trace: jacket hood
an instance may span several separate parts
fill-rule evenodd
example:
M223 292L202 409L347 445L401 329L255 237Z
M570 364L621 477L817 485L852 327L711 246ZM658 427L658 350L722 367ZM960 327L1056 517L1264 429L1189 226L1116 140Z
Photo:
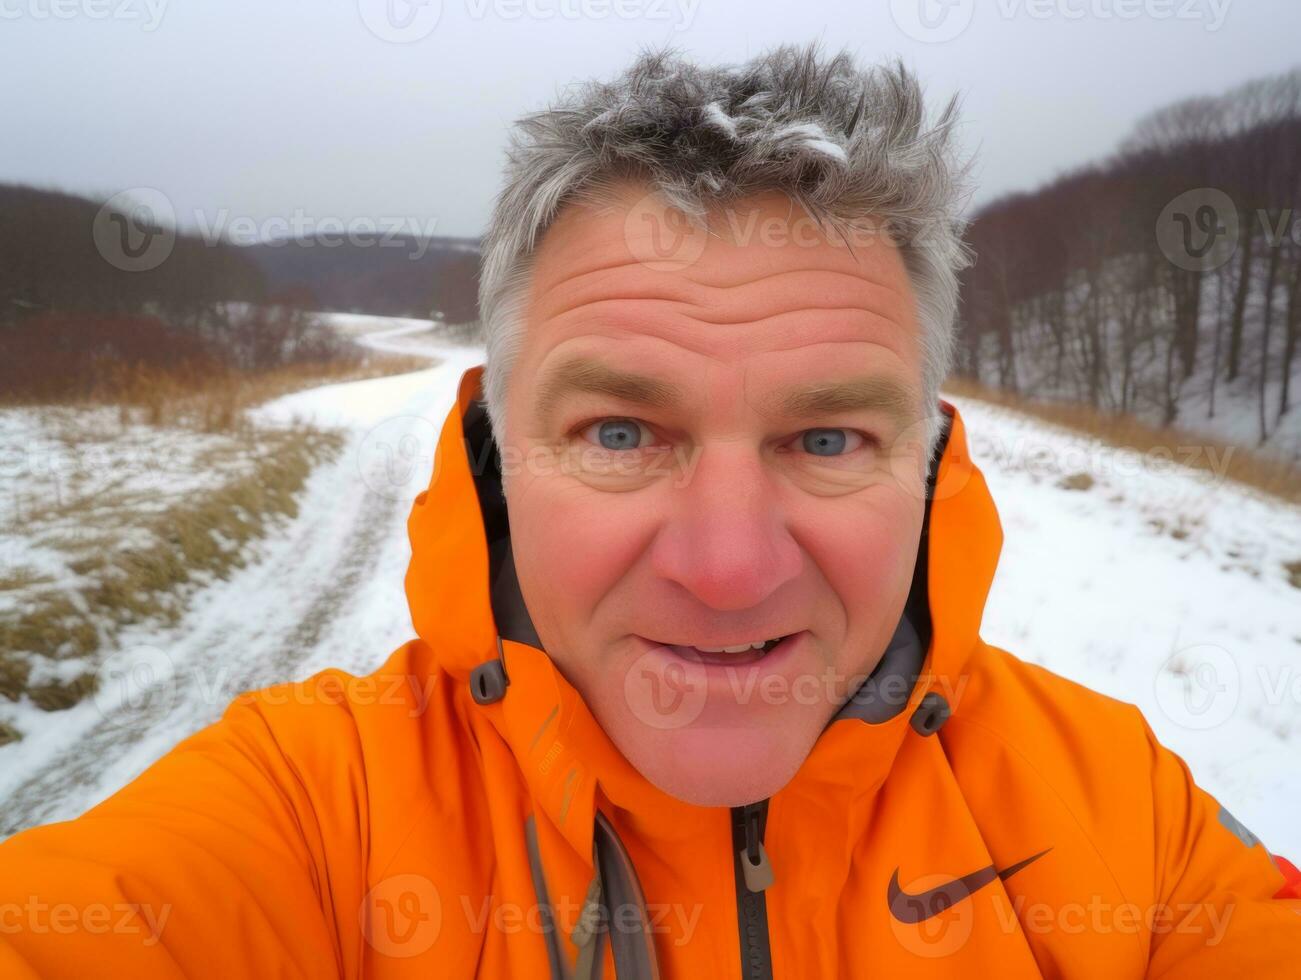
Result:
M624 811L657 813L660 834L687 835L703 810L668 796L635 771L604 733L587 705L543 651L525 610L510 555L509 531L497 457L480 397L482 365L465 371L438 443L429 488L417 496L408 524L412 555L405 586L415 629L450 682L479 690L468 710L483 712L510 745L533 798L581 854L590 854L598 793ZM980 621L1001 548L1003 531L981 472L970 459L962 418L952 403L940 401L948 422L931 464L926 512L912 591L895 637L877 669L826 727L793 780L781 792L807 797L807 805L835 806L874 791L883 782L909 729L930 735L956 707L964 666L978 641Z

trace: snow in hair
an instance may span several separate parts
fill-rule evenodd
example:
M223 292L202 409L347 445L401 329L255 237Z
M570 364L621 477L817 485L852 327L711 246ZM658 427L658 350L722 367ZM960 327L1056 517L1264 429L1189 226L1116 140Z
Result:
M520 118L511 131L504 182L484 237L479 302L486 343L485 398L494 434L503 439L506 383L520 345L534 247L564 204L592 198L621 179L635 177L694 219L705 218L713 206L766 191L783 191L815 220L840 230L866 219L888 230L901 251L917 297L922 325L923 394L932 413L953 355L959 272L971 263L971 252L962 239L969 164L956 160L953 143L958 101L952 98L934 123L928 125L920 83L900 62L862 69L846 51L824 58L816 41L805 46L781 45L739 66L711 67L692 64L671 47L643 51L625 73L613 81L576 83L549 108ZM940 431L937 418L928 430L932 446Z

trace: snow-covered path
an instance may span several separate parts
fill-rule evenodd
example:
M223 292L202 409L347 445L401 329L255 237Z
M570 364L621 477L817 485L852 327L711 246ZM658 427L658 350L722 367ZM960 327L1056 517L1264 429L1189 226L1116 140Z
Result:
M1273 849L1301 863L1301 602L1284 565L1301 559L1301 516L1296 509L1211 477L1148 462L995 407L956 398L1002 518L1006 543L982 628L986 640L1113 696L1138 704L1161 740L1185 758L1195 777ZM447 348L438 366L420 373L313 389L262 408L269 421L305 416L349 432L345 452L310 476L296 519L259 546L255 562L197 595L188 614L174 628L137 628L126 634L102 675L102 690L95 699L55 716L29 709L23 741L0 749L0 836L37 823L74 816L120 787L184 736L215 719L238 693L333 666L363 674L413 634L401 584L409 554L404 527L409 504L429 473L434 441L462 371L482 359L476 349ZM425 322L401 321L365 339L378 349L430 354ZM349 328L361 332L367 325L352 317Z
M985 403L955 398L967 427L973 457L982 469L1000 514L1005 544L982 624L984 640L1141 709L1160 741L1185 759L1197 781L1274 850L1296 861L1301 855L1301 621L1301 590L1289 582L1287 563L1301 561L1301 510L1245 488L1150 456L1127 452ZM1171 445L1173 459L1208 450L1203 447Z
M440 362L428 371L313 389L263 406L257 413L270 423L302 418L346 430L347 442L335 460L314 470L299 501L299 514L278 533L258 543L247 566L196 594L186 615L174 626L139 626L124 631L108 654L98 694L68 711L50 715L29 707L20 718L25 738L0 750L0 837L31 825L74 816L119 788L185 736L219 717L239 693L283 680L301 678L329 665L365 674L379 665L391 650L414 635L401 584L410 554L404 527L410 502L430 472L435 435L452 403L461 372L482 360L480 350L450 347L439 352ZM363 337L363 343L388 352L430 354L426 338L405 348L402 337L429 331L427 321L413 321Z

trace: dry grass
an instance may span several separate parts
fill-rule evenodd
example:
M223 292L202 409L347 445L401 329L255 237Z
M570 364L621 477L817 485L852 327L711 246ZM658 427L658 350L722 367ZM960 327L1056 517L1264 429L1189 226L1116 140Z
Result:
M11 651L20 651L67 658L85 656L99 647L99 631L87 615L88 610L84 601L76 601L66 593L58 592L36 593L37 600L18 615L0 619L0 648ZM0 679L0 693L12 696L5 688L4 681Z
M33 704L45 711L65 710L73 706L85 697L94 693L98 687L98 678L96 674L88 672L80 675L68 682L53 681L28 687L27 694Z
M430 369L436 362L430 358L384 353L374 353L354 364L335 363L284 368L252 377L244 382L243 402L245 406L252 406L271 399L324 384L364 380Z
M244 425L244 411L278 397L325 384L362 380L427 369L431 364L429 359L397 355L377 354L358 359L296 364L254 373L210 372L196 378L171 372L136 368L114 384L111 402L117 405L122 423L137 421L152 425L184 425L208 432L234 431Z
M17 700L26 689L30 669L26 661L13 654L0 649L0 695L12 700Z
M1301 560L1286 563L1284 567L1288 574L1289 582L1294 588L1301 589Z
M0 592L11 591L30 588L37 585L45 584L51 581L48 577L39 575L26 568L19 568L0 573Z
M1058 482L1058 486L1064 489L1076 491L1085 491L1091 489L1095 482L1092 476L1086 472L1076 472L1063 477Z
M272 399L324 384L361 380L428 369L435 359L374 351L322 360L309 360L254 371L238 370L213 361L185 360L164 364L113 362L100 366L95 383L75 393L56 387L30 392L11 386L0 386L0 406L44 405L109 405L117 408L122 422L191 427L206 432L234 431L244 426L244 411Z
M275 519L297 515L297 495L316 464L340 451L342 435L305 428L259 432L259 453L251 471L212 491L185 500L146 520L151 545L90 554L76 562L76 569L89 583L75 592L37 591L21 613L0 619L0 651L16 651L58 659L81 658L94 654L119 626L152 618L172 620L180 613L179 589L202 574L223 577L244 562L244 545L265 533ZM0 653L0 695L16 701L25 692L38 707L54 711L71 706L95 689L95 674L84 674L68 682L29 685L30 670L23 656ZM76 508L88 506L85 500L73 504L61 517L77 520ZM32 579L14 575L13 586L32 585Z
M269 430L251 428L245 410L272 399L324 384L361 380L427 369L434 359L373 352L336 355L253 371L238 371L207 358L139 359L98 365L95 383L77 388L55 384L22 392L4 385L0 405L116 406L121 424L139 423L237 435L241 443L256 446L253 465L217 489L189 496L162 512L141 517L141 501L116 491L113 483L67 502L58 496L24 508L24 524L61 524L64 530L45 535L39 544L72 554L68 567L86 583L78 589L60 588L28 569L6 570L0 577L0 589L24 600L0 615L0 696L14 701L24 696L46 711L68 708L96 690L96 673L87 672L66 681L32 682L31 654L62 661L92 657L124 625L149 619L174 620L182 610L186 584L201 576L223 577L243 563L247 543L265 534L274 520L297 515L296 497L314 466L340 450L343 436L308 428ZM75 426L59 437L78 446L116 435ZM213 473L231 461L218 448L199 462ZM13 728L0 723L0 745L22 736ZM123 546L120 540L126 534L148 545ZM129 336L149 347L134 324Z
M1244 448L1178 429L1152 426L1133 417L1108 413L1080 404L1035 401L954 376L942 386L946 393L999 405L1104 441L1112 445L1142 452L1161 449L1171 453L1178 447L1199 446L1215 452L1199 452L1191 461L1174 452L1173 459L1193 468L1217 473L1235 481L1293 504L1301 503L1301 472L1297 467Z

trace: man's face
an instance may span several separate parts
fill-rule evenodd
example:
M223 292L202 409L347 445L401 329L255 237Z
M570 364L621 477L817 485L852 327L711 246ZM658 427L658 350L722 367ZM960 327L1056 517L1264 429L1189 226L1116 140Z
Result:
M896 628L909 590L925 505L921 365L915 301L899 251L885 238L828 239L781 194L750 198L685 238L679 217L630 184L622 202L610 208L568 207L550 227L538 251L523 343L510 380L503 470L515 559L524 599L544 647L630 763L665 792L699 805L737 805L770 796L791 779L831 716L876 665Z

